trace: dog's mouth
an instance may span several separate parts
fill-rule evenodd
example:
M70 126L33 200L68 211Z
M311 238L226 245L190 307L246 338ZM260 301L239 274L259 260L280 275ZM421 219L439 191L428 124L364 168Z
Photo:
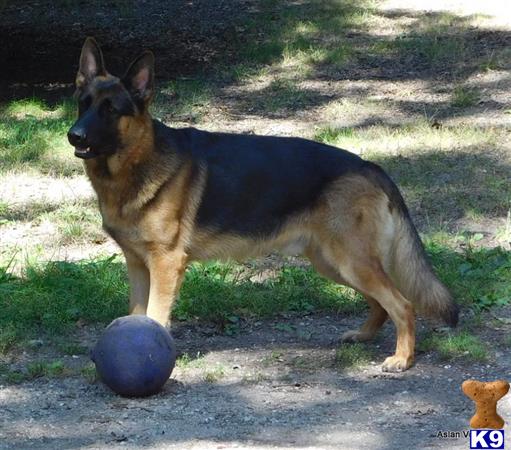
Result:
M94 157L97 156L95 151L91 149L90 145L89 147L75 147L75 153L74 151L75 156L84 159L89 159Z

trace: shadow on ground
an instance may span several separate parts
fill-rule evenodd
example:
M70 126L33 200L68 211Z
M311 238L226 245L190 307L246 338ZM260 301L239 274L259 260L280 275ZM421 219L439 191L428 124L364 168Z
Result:
M420 13L407 10L382 11L372 7L370 2L324 0L319 2L310 0L301 2L250 0L239 2L224 0L220 2L195 1L192 6L187 2L151 2L151 6L130 2L94 2L85 6L79 1L70 8L68 2L52 2L52 8L41 8L41 2L27 2L23 9L7 3L0 21L0 36L10 36L0 50L0 57L11 69L2 72L0 82L5 86L0 97L8 99L37 95L55 101L64 93L69 94L76 69L80 49L85 35L95 35L103 44L106 59L112 71L120 75L129 61L140 49L153 48L157 58L157 73L161 82L185 75L204 76L219 88L238 83L240 70L247 74L264 66L274 70L286 59L301 58L306 70L305 80L397 81L408 80L426 81L431 93L442 92L446 84L454 82L461 84L483 68L506 69L511 66L511 31L484 29L473 25L474 16L460 16L445 12ZM315 107L333 98L308 88L295 87L288 100L284 88L276 86L242 94L233 111L244 110L250 105L263 117L274 115L271 102L274 95L286 97L279 105L279 116L292 116L305 107ZM403 101L399 106L405 113L434 107L440 119L460 112L441 104L430 105ZM405 23L388 35L373 33L373 27L388 26L389 20L401 20ZM490 101L485 104L487 110L500 109L504 106ZM368 88L366 94L377 94L379 88L376 82L373 89ZM483 88L475 82L472 87Z

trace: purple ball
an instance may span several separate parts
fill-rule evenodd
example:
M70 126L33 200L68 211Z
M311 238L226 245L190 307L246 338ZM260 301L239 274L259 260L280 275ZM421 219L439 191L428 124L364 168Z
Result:
M106 329L91 353L91 358L102 381L115 392L125 397L143 397L158 393L170 376L175 364L176 352L173 340L169 332L157 322L143 315L131 315L115 319Z

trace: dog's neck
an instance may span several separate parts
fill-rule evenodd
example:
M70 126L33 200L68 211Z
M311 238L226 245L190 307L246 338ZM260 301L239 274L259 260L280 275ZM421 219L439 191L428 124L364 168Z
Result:
M148 114L137 117L121 118L119 125L119 147L116 153L110 156L102 156L84 161L85 170L99 199L100 204L113 202L121 205L131 203L132 197L136 197L138 192L144 189L145 178L138 174L150 172L149 167L155 164L154 138L152 117ZM147 165L147 170L143 167ZM113 201L114 197L118 200Z
M102 156L92 159L84 161L86 171L94 184L94 180L109 184L115 184L116 180L123 179L121 180L129 179L134 168L144 163L150 159L154 152L154 143L153 122L150 115L147 113L137 117L122 117L119 122L118 128L119 132L119 146L117 150L113 155L107 156Z

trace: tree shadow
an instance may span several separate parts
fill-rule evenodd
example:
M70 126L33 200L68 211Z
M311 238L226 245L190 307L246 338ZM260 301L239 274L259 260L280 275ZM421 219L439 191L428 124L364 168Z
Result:
M445 89L444 84L463 83L484 66L506 68L511 65L510 53L511 31L483 29L473 25L474 16L461 16L447 12L420 13L409 10L378 10L368 2L347 1L339 3L330 0L294 2L245 0L234 8L205 1L190 3L183 0L163 5L156 2L145 10L135 2L129 2L121 8L117 2L92 4L85 9L80 3L70 10L66 2L57 3L51 11L42 11L41 25L37 25L33 9L6 8L0 24L0 35L12 36L0 50L0 57L11 69L0 74L4 87L0 100L31 95L40 95L54 100L64 93L69 94L84 36L95 35L103 44L108 67L115 73L122 74L127 63L141 48L152 48L156 54L159 80L170 80L183 75L197 75L216 80L215 86L237 85L240 79L234 75L240 71L249 72L265 67L275 71L286 60L298 59L308 72L304 80L399 81L414 80L427 82L427 89L434 93ZM279 115L291 116L303 108L316 106L332 99L298 86L294 93L297 101L283 101ZM247 104L256 105L257 113L263 117L274 114L264 100L273 94L264 90L246 94L232 109L242 112ZM398 33L379 35L373 32L371 24L400 19L404 23ZM42 34L37 34L37 26L45 26L46 15L63 18ZM447 118L460 112L440 105L424 105L411 108L438 107ZM139 27L151 16L151 28L144 27L143 39ZM380 86L376 83L366 94L377 94ZM485 106L490 109L501 109L502 105L489 103ZM403 113L409 112L412 105L402 104ZM229 8L229 15L225 16L225 8ZM24 39L31 44L23 45Z
M447 152L432 148L424 148L410 155L376 156L372 159L381 164L394 179L405 194L406 201L422 231L434 231L453 224L468 216L492 218L504 218L510 207L508 200L511 196L511 188L507 182L510 166L496 155L484 152L476 144L464 146L460 143L455 150Z

